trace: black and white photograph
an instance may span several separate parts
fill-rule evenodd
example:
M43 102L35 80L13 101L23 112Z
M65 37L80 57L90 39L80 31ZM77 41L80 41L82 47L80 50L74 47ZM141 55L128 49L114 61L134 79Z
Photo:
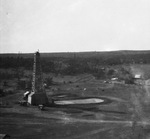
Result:
M0 139L150 139L150 0L0 0Z

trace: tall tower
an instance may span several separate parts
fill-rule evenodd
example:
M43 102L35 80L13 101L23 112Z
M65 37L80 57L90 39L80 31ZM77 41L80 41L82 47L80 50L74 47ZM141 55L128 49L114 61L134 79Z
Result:
M45 89L43 85L43 80L41 67L40 58L40 53L38 52L37 51L34 55L33 73L32 85L32 89L30 94L28 96L28 103L32 105L48 105L49 103L48 98L46 94Z
M37 52L34 54L34 58L33 73L32 88L32 92L37 93L44 93L45 91L43 84L43 80L41 67L40 58L40 54L41 53Z

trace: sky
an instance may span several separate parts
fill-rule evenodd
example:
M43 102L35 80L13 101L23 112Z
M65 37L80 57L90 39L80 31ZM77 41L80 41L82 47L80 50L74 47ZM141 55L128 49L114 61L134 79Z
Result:
M30 53L34 52L38 50L41 52L69 52L92 51L103 51L126 50L150 50L150 0L0 0L0 53L16 53L20 52L25 53Z

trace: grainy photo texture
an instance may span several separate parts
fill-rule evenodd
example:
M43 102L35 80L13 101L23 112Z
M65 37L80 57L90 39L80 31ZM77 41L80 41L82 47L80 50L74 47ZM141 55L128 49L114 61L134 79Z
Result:
M150 0L0 0L0 139L150 139Z

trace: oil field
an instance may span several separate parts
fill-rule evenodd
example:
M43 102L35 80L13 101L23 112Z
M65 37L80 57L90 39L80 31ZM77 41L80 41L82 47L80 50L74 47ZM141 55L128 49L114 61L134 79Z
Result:
M0 54L0 77L1 78L0 85L0 135L9 135L11 139L92 139L150 139L150 51L116 51L112 52L65 53L41 53L37 52L34 54Z

